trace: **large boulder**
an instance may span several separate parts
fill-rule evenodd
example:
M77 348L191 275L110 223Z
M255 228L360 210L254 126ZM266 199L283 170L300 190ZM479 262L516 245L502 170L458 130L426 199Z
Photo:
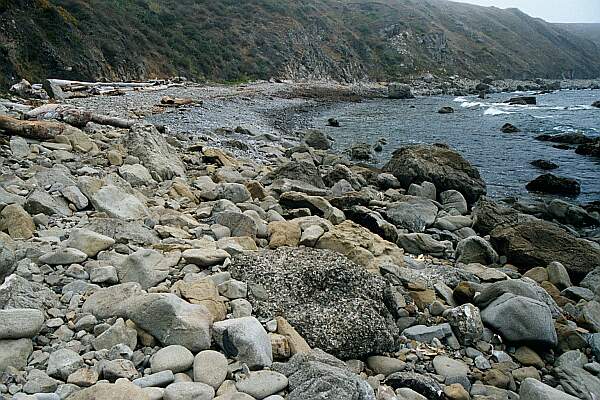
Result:
M554 371L562 387L565 392L583 400L596 400L600 394L600 378L587 371L584 367L589 362L586 355L577 350L572 350L561 355L556 361Z
M419 184L425 181L432 182L439 191L456 190L460 192L470 204L475 203L480 196L486 194L486 186L477 169L473 166L457 152L444 145L437 144L435 145L414 145L403 147L395 151L391 159L382 169L386 172L391 172L401 183L405 187L409 187L413 183Z
M129 154L138 158L143 166L149 170L155 179L159 181L170 180L176 177L185 177L185 167L177 153L167 142L154 126L149 125L137 124L132 127L124 139L124 143L128 150Z
M344 221L344 222L330 229L319 238L315 246L316 248L332 250L344 255L354 262L367 268L367 269L377 271L381 265L386 264L404 265L404 252L396 245L383 239L378 235L373 233L366 228L351 221Z
M570 273L581 277L600 265L600 247L596 244L586 240L577 238L557 225L542 220L533 220L512 226L498 227L491 232L491 242L500 255L506 255L510 262L521 268L523 272L533 267L545 267L553 261L557 261L564 265Z
M43 285L38 283L28 281L20 276L14 274L7 277L2 285L0 285L0 309L7 308L15 308L36 309L44 312L51 308L56 307L59 302L59 298L54 291Z
M104 212L110 217L125 220L142 219L148 215L148 210L145 205L135 196L127 192L116 186L108 185L103 187L93 194L91 201L96 210Z
M478 201L473 209L473 229L482 235L482 236L487 235L494 229L498 227L512 225L529 220L533 218L520 213L514 208L504 206L485 197L481 197Z
M212 317L208 309L202 305L191 304L172 294L162 294L154 293L136 297L135 301L132 301L128 310L128 316L136 325L152 335L164 345L182 345L193 352L197 352L210 348L211 340Z
M405 229L412 233L424 232L426 228L430 227L435 221L438 211L436 204L431 200L423 198L411 196L405 196L399 202L391 203L386 209L385 213L388 219L398 227Z
M549 173L547 174L543 174L527 184L526 187L528 191L560 195L575 196L580 195L581 189L579 182L575 179L558 176Z
M518 296L508 293L501 296L488 305L481 313L483 322L497 331L510 342L520 343L521 342L543 345L556 346L558 341L551 310L546 304L528 297Z
M554 388L532 378L527 378L522 382L519 394L521 400L577 400L577 398Z
M281 248L277 250L237 256L230 267L230 272L234 278L248 283L249 293L248 297L258 318L273 318L279 315L284 317L306 340L311 347L317 347L345 359L393 351L398 330L383 302L383 295L386 284L383 279L374 275L340 255L330 251L305 248Z
M303 137L303 141L309 146L315 149L322 150L328 150L331 146L331 142L323 132L313 129L305 131Z
M154 286L167 278L171 267L177 264L180 258L180 254L170 255L166 256L157 251L149 249L141 249L125 257L122 263L115 265L120 282L138 282L144 290Z
M317 168L313 164L305 162L290 161L278 167L263 178L262 183L266 185L271 185L274 181L282 179L287 179L306 183L317 188L325 188L325 185L321 176Z
M475 263L486 265L497 263L499 258L497 253L492 247L489 242L482 238L477 236L471 236L459 242L457 246L455 255L458 262L466 264Z
M340 400L375 400L375 394L367 382L349 370L344 362L320 350L314 350L309 353L303 353L295 355L286 364L280 363L274 364L273 369L287 376L289 380L289 389L288 400L312 400L317 399Z
M388 85L388 97L392 99L412 99L416 97L412 94L412 89L409 85L398 83L392 83Z

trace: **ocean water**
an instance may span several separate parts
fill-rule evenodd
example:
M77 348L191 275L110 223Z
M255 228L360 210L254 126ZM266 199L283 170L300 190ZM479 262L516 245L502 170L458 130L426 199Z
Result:
M551 172L557 175L575 178L581 183L582 194L571 201L584 203L600 199L600 159L576 154L574 149L564 150L553 148L553 143L534 140L537 135L581 132L590 136L600 136L600 109L590 107L593 102L600 99L600 91L582 90L578 91L563 91L537 96L538 105L532 106L513 106L502 103L511 97L532 94L523 92L495 94L484 100L479 99L475 96L453 97L448 96L422 97L411 100L380 99L348 104L339 104L315 116L311 122L313 127L323 130L335 140L334 149L341 151L347 149L352 143L363 142L374 144L381 138L387 141L383 151L377 155L376 164L382 165L388 160L395 149L404 145L422 143L445 143L457 150L479 169L488 187L488 195L495 198L514 197L540 198L544 196L528 193L525 188L526 184L544 172L530 165L532 160L543 159L554 162L561 167ZM506 134L499 130L506 123L510 123L522 130L518 133ZM327 127L326 122L329 117L337 118L341 124L340 128ZM436 112L443 106L452 106L456 111L452 114L440 114Z

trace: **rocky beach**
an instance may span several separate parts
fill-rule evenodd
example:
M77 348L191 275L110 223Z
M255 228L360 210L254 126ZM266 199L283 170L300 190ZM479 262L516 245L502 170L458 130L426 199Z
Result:
M427 75L406 85L261 82L237 85L199 85L180 80L154 82L136 87L46 83L34 86L22 83L0 101L0 399L24 400L284 400L598 400L600 396L600 211L597 201L582 206L557 197L538 204L506 203L490 197L480 171L460 153L445 144L402 145L379 168L368 162L377 149L359 143L342 152L332 150L332 138L316 129L305 129L309 118L332 104L371 98L474 94L500 92L598 88L598 81L497 81L443 80ZM532 188L545 192L575 190L568 178L543 173ZM584 143L592 158L600 143L592 140Z

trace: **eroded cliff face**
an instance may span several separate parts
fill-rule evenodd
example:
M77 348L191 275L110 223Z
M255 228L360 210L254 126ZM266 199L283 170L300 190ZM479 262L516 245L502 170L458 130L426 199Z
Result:
M415 73L458 74L476 77L491 75L500 78L548 77L555 78L566 76L585 78L600 76L600 45L558 27L530 17L516 10L501 10L448 2L443 0L385 0L377 2L338 0L317 0L310 2L263 0L240 1L179 0L125 2L116 0L0 0L0 85L5 86L19 77L36 81L48 77L87 79L127 80L182 75L197 79L229 81L275 77L297 79L333 79L342 81L399 79Z

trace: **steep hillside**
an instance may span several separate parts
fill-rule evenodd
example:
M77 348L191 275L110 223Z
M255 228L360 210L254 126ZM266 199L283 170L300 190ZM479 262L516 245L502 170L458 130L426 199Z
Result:
M497 77L600 77L600 46L551 24L530 17L515 9L501 10L439 0L304 0L88 0L0 0L0 85L4 86L15 79L23 77L36 81L46 77L81 79L142 79L165 76L184 75L192 78L229 81L277 76L289 78L330 78L349 81L360 79L391 80L426 71L441 74L457 73L474 77L493 75Z
M572 23L568 24L555 24L560 28L567 31L584 38L592 41L596 43L596 45L600 46L600 23Z

